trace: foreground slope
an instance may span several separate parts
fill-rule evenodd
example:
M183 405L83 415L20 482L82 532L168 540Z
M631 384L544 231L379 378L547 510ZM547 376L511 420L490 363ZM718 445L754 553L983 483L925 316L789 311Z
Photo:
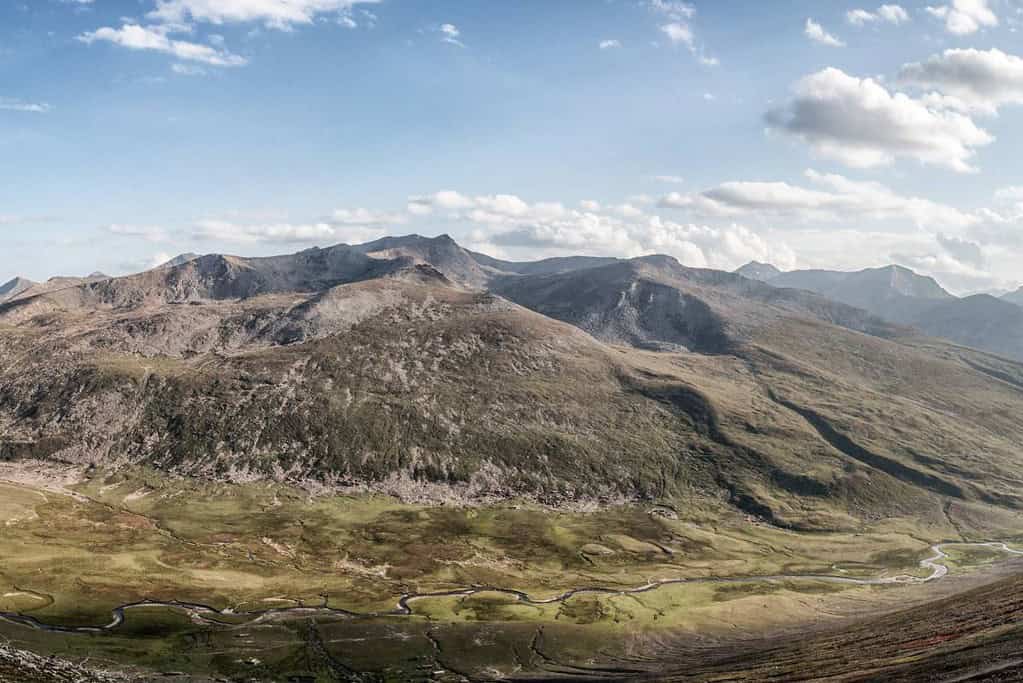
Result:
M636 680L683 682L711 681L824 680L912 682L919 681L1017 681L1023 679L1023 627L1018 618L1023 609L1023 576L1017 576L883 617L867 619L841 629L721 647L681 648L672 654L670 646L655 657L676 661L649 675L636 676Z

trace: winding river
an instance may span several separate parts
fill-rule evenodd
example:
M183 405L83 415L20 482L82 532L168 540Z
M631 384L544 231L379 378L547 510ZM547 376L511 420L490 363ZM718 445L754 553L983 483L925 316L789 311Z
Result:
M227 622L221 620L239 617L251 617L246 626L276 618L322 616L354 618L407 617L415 614L412 605L416 601L449 597L467 597L483 593L501 594L513 597L520 603L539 606L565 602L574 596L586 594L611 595L633 595L653 591L665 586L685 584L744 584L788 580L818 581L837 584L866 586L901 584L924 584L942 579L949 574L948 566L942 562L949 558L944 549L951 547L979 547L993 549L1007 554L1023 556L1023 550L1016 550L1001 542L980 542L976 543L946 543L932 546L933 555L920 561L920 567L931 571L927 577L907 575L862 579L830 575L800 574L765 575L742 577L713 577L657 579L633 588L579 587L549 598L537 599L522 591L492 586L474 586L469 588L445 591L406 594L400 597L394 610L362 613L337 608L323 607L286 607L237 612L229 608L221 610L205 604L175 601L147 600L124 604L112 610L112 619L107 625L73 627L48 624L34 617L16 612L0 612L0 618L10 622L49 632L62 633L101 633L110 631L122 625L129 610L144 608L163 608L183 611L192 617L214 624L242 625L233 621Z

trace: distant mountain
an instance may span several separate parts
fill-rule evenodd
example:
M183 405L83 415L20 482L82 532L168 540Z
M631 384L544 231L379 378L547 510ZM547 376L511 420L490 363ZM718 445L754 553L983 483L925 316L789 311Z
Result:
M782 274L782 271L773 265L756 261L752 261L736 270L735 273L749 279L765 282L772 280Z
M1002 296L1002 300L1018 305L1023 306L1023 287L1020 287L1019 289L1013 292L1006 294Z
M1006 357L1023 360L1023 320L1009 303L1013 301L1013 294L1001 300L988 295L977 295L960 299L945 290L932 278L920 275L907 268L894 265L851 272L820 270L803 270L782 273L768 281L771 286L794 288L815 292L829 299L863 309L895 324L914 327L928 335L945 338L960 344L1000 354Z
M657 255L637 258L579 270L526 277L510 277L494 280L491 289L519 304L548 316L578 326L602 341L654 350L690 350L708 353L723 353L750 336L753 328L788 315L800 315L859 331L884 335L893 333L883 322L858 309L800 290L779 289L735 274L712 270L688 268L670 256Z
M37 284L32 281L21 277L16 277L11 280L1 285L0 286L0 302L7 300L16 296Z
M1023 359L1023 307L988 295L977 295L960 299L954 298L922 311L909 323L928 335L952 340L963 345L986 350L1010 358Z
M782 287L791 287L811 290L837 301L860 307L883 316L911 305L906 299L931 301L951 299L955 297L945 290L932 278L920 275L907 268L895 265L852 272L817 270L794 271L783 273L770 280L771 285Z
M0 302L10 302L28 299L39 295L71 288L81 285L111 279L108 275L97 271L85 277L65 276L55 276L42 283L31 282L30 285L6 297L0 296ZM26 280L22 282L30 282Z
M581 256L555 257L529 262L516 262L497 259L480 253L469 251L473 258L484 267L490 269L496 273L522 275L543 275L565 273L583 269L612 264L621 260L613 257L599 257Z

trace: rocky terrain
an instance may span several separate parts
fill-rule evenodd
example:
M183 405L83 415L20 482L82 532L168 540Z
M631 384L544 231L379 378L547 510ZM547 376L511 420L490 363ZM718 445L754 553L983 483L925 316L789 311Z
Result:
M19 650L0 641L0 681L15 683L109 683L126 682L134 679L123 674L100 672L53 657L45 657L23 650Z
M755 516L792 528L852 528L866 518L889 515L952 517L968 528L985 528L1023 505L1020 453L1023 367L997 357L944 344L812 292L772 286L733 274L686 268L668 256L624 260L556 259L529 264L503 262L467 252L449 238L410 236L268 258L207 255L123 278L92 280L21 296L0 306L0 453L7 459L40 458L105 467L140 463L170 472L228 481L267 479L394 493L412 499L492 500L520 496L558 505L640 500L720 500Z

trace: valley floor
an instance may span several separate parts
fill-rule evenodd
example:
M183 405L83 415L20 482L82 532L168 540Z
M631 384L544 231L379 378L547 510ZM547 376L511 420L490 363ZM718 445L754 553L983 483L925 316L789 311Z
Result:
M967 545L950 530L918 527L910 520L892 520L857 533L800 533L776 528L738 514L649 504L590 511L555 511L524 503L472 508L415 506L384 497L323 495L276 485L211 485L140 471L103 473L5 465L0 474L0 632L10 647L116 671L175 672L197 681L211 675L241 680L486 680L551 676L625 678L669 669L679 656L691 660L693 642L712 671L716 646L755 634L834 629L858 617L918 603L1001 570L1019 545Z

